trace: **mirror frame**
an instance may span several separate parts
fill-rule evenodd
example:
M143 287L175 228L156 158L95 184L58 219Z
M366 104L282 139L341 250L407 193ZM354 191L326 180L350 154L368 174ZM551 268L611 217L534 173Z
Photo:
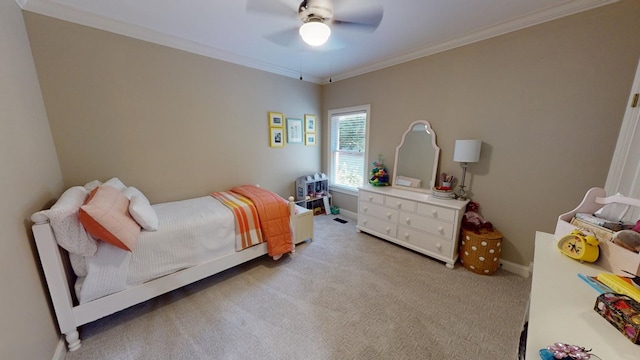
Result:
M430 193L435 185L437 177L437 173L439 162L439 157L440 149L437 145L436 140L436 134L430 124L427 120L416 120L410 124L408 128L403 134L401 142L396 148L392 183L392 187L412 191ZM397 172L398 168L398 158L400 150L404 144L408 135L417 124L423 124L432 138L431 145L435 151L433 162L433 166L431 179L421 179L422 181L429 180L429 189L420 188L416 188L408 186L397 185L396 182L398 176Z

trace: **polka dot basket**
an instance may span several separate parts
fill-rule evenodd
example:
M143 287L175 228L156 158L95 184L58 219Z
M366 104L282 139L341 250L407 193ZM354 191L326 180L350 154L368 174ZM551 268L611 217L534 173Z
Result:
M494 229L491 231L484 229L477 233L471 230L462 229L460 247L460 261L466 269L475 273L483 275L492 275L499 267L499 262L501 250L501 245L503 236L498 230Z

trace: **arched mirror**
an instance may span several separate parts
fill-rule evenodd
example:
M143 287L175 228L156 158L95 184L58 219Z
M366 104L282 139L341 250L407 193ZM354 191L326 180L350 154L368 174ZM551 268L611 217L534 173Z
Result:
M429 122L425 120L419 120L413 122L404 134L400 143L396 149L392 186L404 189L425 192L429 192L435 184L436 179L440 148L436 145L436 135L431 127Z

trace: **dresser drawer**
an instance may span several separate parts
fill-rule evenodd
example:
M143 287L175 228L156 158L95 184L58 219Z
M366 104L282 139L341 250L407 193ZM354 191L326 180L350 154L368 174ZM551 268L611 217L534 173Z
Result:
M426 251L444 256L445 257L450 257L452 252L452 242L447 240L437 238L425 233L409 228L399 225L397 239L415 246Z
M360 190L359 193L359 200L365 202L377 204L384 205L384 195Z
M448 221L454 222L456 210L454 210L441 207L429 204L422 203L418 203L416 212L421 215L427 216L436 219Z
M448 239L452 239L453 235L454 227L453 223L441 221L436 219L431 218L418 215L414 213L408 213L404 211L400 213L399 224L400 225L412 228L433 234Z
M414 201L389 196L385 196L385 205L387 206L395 209L408 211L413 212L416 210L416 204L418 204Z
M386 222L376 218L360 214L359 213L358 220L358 226L369 229L376 232L395 238L397 234L397 227L395 223Z
M399 211L389 208L364 201L359 202L359 213L370 216L376 217L383 220L395 223L397 222L398 218Z

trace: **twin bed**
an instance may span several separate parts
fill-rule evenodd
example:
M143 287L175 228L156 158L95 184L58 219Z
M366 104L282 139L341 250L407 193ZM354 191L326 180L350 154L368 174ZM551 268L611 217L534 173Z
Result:
M65 335L70 352L79 349L81 344L78 330L80 326L266 254L276 259L286 253L295 251L291 220L301 208L271 192L254 186L241 186L228 191L185 200L150 205L145 196L135 188L126 186L116 177L103 184L97 181L67 189L52 207L32 215L34 237L61 333ZM100 196L108 198L107 213L91 214L91 206ZM119 206L124 214L111 214Z

